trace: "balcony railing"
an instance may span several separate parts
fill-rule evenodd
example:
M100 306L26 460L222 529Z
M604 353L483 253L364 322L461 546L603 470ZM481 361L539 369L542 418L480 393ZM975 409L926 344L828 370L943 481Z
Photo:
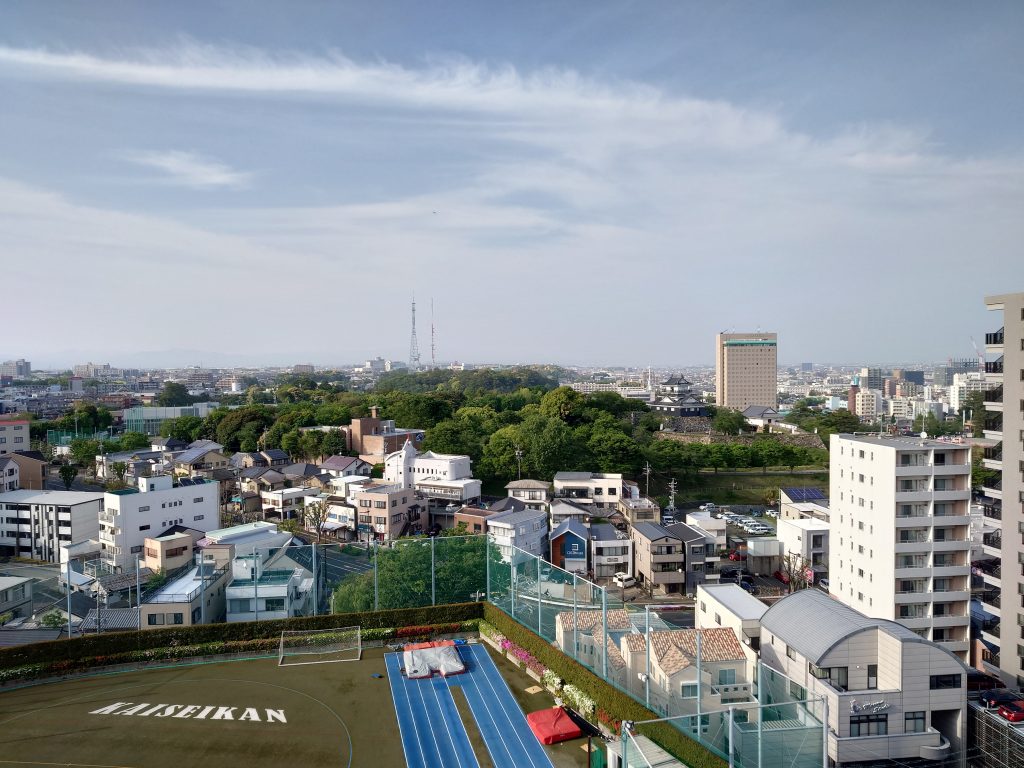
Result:
M991 519L1002 520L1001 506L995 505L983 505L983 516Z
M982 655L983 661L984 661L994 666L999 667L1000 665L1000 654L986 650L983 650Z
M1001 534L997 532L991 533L983 534L982 540L984 546L996 548L1001 548Z
M992 374L1002 374L1004 369L1004 361L1001 355L997 360L985 363L985 372Z
M982 603L997 608L1001 608L1001 594L989 592L990 593L984 593L981 597Z
M983 458L995 461L1002 461L1002 444L1001 442L995 446L984 448Z
M1000 561L994 560L987 561L978 561L973 564L972 568L980 572L997 578L1001 578L1001 566Z
M1000 328L997 332L989 333L985 333L985 345L1000 345L1004 344L1004 328Z
M984 429L987 431L996 431L1001 432L1003 428L1003 413L991 413L987 415L984 424Z
M1003 385L1000 385L985 391L983 398L983 402L1002 403L1003 401Z

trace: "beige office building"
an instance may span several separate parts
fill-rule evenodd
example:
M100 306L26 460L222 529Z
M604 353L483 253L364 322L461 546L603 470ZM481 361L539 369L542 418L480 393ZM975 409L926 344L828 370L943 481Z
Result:
M830 486L829 577L831 595L869 617L894 620L966 661L969 651L971 554L970 517L971 448L965 443L882 435L831 435Z
M984 579L988 588L983 599L985 611L1000 617L1001 633L983 632L982 639L990 649L983 656L985 664L991 671L999 670L1006 681L1015 687L1024 686L1024 648L1018 636L1017 628L1024 625L1024 605L1020 597L1024 592L1021 533L1024 529L1024 292L986 297L987 308L1002 313L1002 327L986 336L985 380L988 387L984 398L986 413L983 436L997 442L984 450L984 466L1000 473L997 478L985 484L983 505L985 532L983 541L986 554L1000 554L1002 567L985 569ZM1001 594L1007 595L1007 601L1001 601Z
M753 405L777 408L777 333L724 333L716 335L716 405L741 410Z

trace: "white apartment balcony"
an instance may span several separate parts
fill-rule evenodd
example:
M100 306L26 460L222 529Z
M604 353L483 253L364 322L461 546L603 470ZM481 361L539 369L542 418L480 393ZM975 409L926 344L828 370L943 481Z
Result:
M933 616L931 620L931 626L938 628L943 628L961 626L965 627L969 625L970 621L970 616L942 615L940 616Z
M935 566L927 569L927 575L938 577L967 577L970 573L970 566L966 565L957 565ZM897 569L897 577L899 577L899 573Z
M1005 335L1005 327L994 332L985 334L985 348L986 354L1002 355L1004 351Z
M995 412L1001 412L1003 409L1003 383L999 384L984 391L983 400L986 411Z
M970 501L970 488L961 489L938 490L932 491L932 497L936 502L959 501Z
M966 653L969 649L971 643L967 640L950 640L948 641L936 641L936 644L949 651L957 654Z
M972 520L970 516L966 514L939 514L932 517L933 525L940 527L967 526L971 524Z
M931 542L931 548L933 552L952 552L969 550L971 543L967 538L961 539L949 539L942 541L935 541Z
M921 579L931 577L933 573L933 569L927 566L905 567L899 567L897 566L894 571L895 578L900 579Z
M99 534L99 541L112 545L116 543L115 537L109 533L103 530L101 530Z
M928 629L932 626L930 617L926 615L910 615L904 616L897 610L895 614L895 620L909 629L914 630Z
M983 533L982 540L982 549L985 554L995 558L1001 557L1002 549L1001 534L1001 530L989 530Z
M997 478L989 481L983 487L983 493L990 498L1002 501L1003 497L1002 492L1002 481L1001 476Z
M113 524L117 515L103 511L99 513L99 521L103 523Z
M945 464L899 465L895 467L895 476L899 478L912 478L916 477L924 479L934 475L966 475L970 473L972 467L968 464L952 463Z
M896 504L906 504L927 502L932 500L933 496L933 492L925 488L920 490L912 490L902 491L898 490L894 493Z
M996 622L987 627L983 627L981 634L982 639L986 642L994 645L999 648L1000 644L1000 624Z
M897 529L902 528L918 528L931 525L931 517L923 513L917 513L909 515L897 515L895 518L895 526Z

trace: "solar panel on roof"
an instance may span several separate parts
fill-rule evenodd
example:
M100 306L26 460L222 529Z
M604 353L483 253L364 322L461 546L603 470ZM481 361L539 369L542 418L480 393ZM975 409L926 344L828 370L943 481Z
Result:
M799 487L795 488L785 488L781 490L794 502L803 502L819 500L827 498L825 494L818 488L812 487Z
M179 479L179 486L190 486L193 484L192 483L191 479L187 478L183 478Z

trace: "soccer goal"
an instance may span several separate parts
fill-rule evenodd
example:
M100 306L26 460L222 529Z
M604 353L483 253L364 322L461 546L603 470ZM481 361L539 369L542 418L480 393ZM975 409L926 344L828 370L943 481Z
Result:
M289 665L323 663L360 660L361 654L361 628L356 626L317 630L282 630L279 651L279 666Z

